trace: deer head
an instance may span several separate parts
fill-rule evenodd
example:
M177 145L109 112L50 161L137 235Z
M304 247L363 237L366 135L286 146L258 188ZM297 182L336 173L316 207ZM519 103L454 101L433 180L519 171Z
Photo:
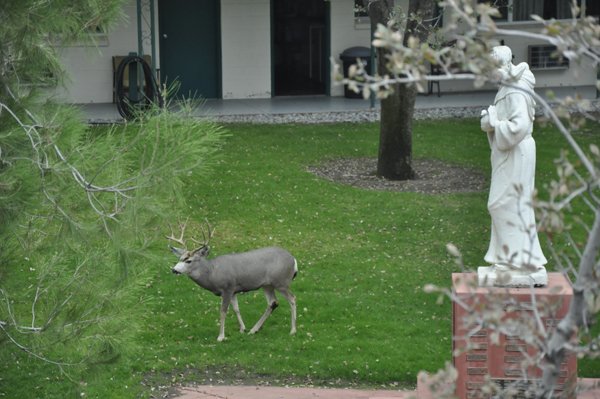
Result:
M171 235L165 237L169 240L179 244L184 248L181 248L170 246L171 251L179 258L179 262L173 267L172 272L176 274L188 274L191 265L194 260L208 256L210 249L209 242L214 232L207 220L208 232L207 234L202 226L201 229L203 237L203 241L201 242L192 238L189 240L200 246L192 250L188 250L184 236L189 218L184 222L179 224L180 232L179 237L176 237L171 226L170 225Z

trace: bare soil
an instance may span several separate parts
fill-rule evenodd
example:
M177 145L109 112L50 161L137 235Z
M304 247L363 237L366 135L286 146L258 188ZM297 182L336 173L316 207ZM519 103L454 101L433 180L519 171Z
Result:
M428 194L444 194L482 191L486 188L487 180L483 173L475 169L446 163L438 160L424 159L413 160L413 167L418 177L414 180L393 181L376 176L377 159L371 158L352 158L350 159L335 159L316 166L309 166L309 171L322 178L338 183L369 190L408 192Z

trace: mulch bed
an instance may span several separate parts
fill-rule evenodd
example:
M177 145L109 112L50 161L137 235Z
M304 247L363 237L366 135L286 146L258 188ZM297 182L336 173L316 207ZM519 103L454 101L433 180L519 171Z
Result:
M449 164L438 160L424 159L413 160L413 168L418 176L415 180L395 181L376 176L377 158L352 158L350 159L335 159L316 166L310 166L308 170L318 176L331 181L356 187L371 190L407 192L412 192L428 194L442 194L484 191L487 185L487 179L480 171L470 168Z

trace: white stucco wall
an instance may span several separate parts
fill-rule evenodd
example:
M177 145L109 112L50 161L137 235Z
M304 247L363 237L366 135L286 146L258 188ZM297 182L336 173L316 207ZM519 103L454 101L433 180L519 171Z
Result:
M575 86L591 86L595 85L596 79L596 73L590 62L585 61L580 65L574 62L571 63L568 69L547 70L539 69L533 69L532 71L536 77L537 82L536 86L540 88ZM507 46L511 47L514 57L513 63L528 62L528 45L548 45L548 43L538 42L531 40L525 40L521 38L501 37ZM516 29L539 32L543 26L539 24L532 23L523 25L515 24L508 25L505 27L513 27Z
M330 0L331 6L331 25L330 29L331 33L331 57L341 66L340 54L347 48L357 46L370 47L370 24L355 24L354 13L354 0ZM343 86L339 85L332 81L330 96L343 96Z
M585 93L595 92L589 89L596 84L596 72L590 62L585 62L580 65L573 63L566 69L531 69L536 78L536 90L541 91L548 89L572 89L574 92ZM548 45L548 43L532 40L534 39L510 36L511 37L497 36L498 41L504 40L504 44L511 48L514 58L513 63L528 62L528 46L533 45ZM505 29L511 29L539 33L543 25L535 22L531 21L529 22L499 22L498 27ZM471 81L449 81L440 83L442 92L461 92L475 90ZM491 86L485 86L480 90L496 90Z
M572 62L568 68L562 69L531 69L536 79L536 90L541 93L551 89L571 89L575 92L581 93L590 92L589 88L595 86L596 78L596 73L590 62L586 62L579 64ZM511 37L501 38L505 40L505 44L511 48L514 58L513 63L528 62L528 45L547 45L547 43L537 42L520 38ZM472 81L456 81L454 82L441 82L441 92L461 92L475 90ZM495 90L493 86L487 85L480 90ZM438 89L434 86L434 91Z
M360 23L354 20L354 0L330 0L331 6L331 55L341 66L341 61L339 56L346 48L358 46L370 47L371 37L371 28L368 19ZM343 87L332 82L331 93L332 96L343 96ZM396 4L406 10L408 7L408 0L397 0Z
M221 0L222 89L224 99L243 98L271 98L271 33L270 0ZM68 74L65 87L51 88L47 91L59 100L74 103L91 103L112 102L112 56L121 56L137 50L137 23L136 0L130 0L124 9L125 18L110 30L99 42L99 46L73 46L57 48ZM370 27L368 23L356 23L353 13L354 0L329 0L331 7L331 55L338 63L340 53L348 47L359 46L370 47ZM580 87L594 87L597 73L590 65L578 66L573 63L568 69L556 70L534 70L538 89ZM527 46L534 43L523 39L505 38L506 44L512 48L516 63L527 60ZM442 92L459 92L473 90L472 82L441 82ZM332 83L331 96L343 96L343 87ZM512 23L507 27L535 29L535 24ZM144 52L150 55L149 40L144 42ZM399 4L406 6L408 0L400 0ZM159 55L157 47L156 51L158 67ZM156 23L158 30L158 12Z
M354 20L353 9L354 0L330 0L331 4L331 56L340 64L339 54L348 47L359 46L370 47L370 23L357 24ZM568 69L546 70L533 70L537 80L537 88L541 90L551 88L573 88L577 91L577 87L588 88L595 85L596 79L596 72L589 62L584 65L577 65L573 63ZM499 37L505 40L505 44L512 48L516 63L527 61L528 45L542 44L527 39L510 37L505 38ZM471 81L440 82L441 92L460 92L476 90ZM540 26L534 23L512 23L503 25L502 27L534 31L539 30ZM337 96L343 95L343 87L332 83L331 96ZM408 6L408 0L401 0L396 3L406 10ZM490 86L485 86L480 90L495 90ZM434 91L438 88L434 85Z
M131 0L129 4L124 7L126 18L122 20L108 32L106 36L100 37L97 47L93 46L76 45L58 48L61 60L67 72L67 79L64 87L58 87L54 95L60 100L72 103L99 103L112 102L112 88L113 84L112 57L126 55L130 52L137 52L137 19L135 0Z
M271 28L270 11L270 0L221 0L222 64L222 94L224 99L255 98L266 98L271 97L271 45L270 32Z

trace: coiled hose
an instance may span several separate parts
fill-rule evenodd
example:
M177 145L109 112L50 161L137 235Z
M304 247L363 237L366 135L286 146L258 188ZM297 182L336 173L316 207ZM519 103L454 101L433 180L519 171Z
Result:
M119 65L116 72L116 94L117 108L120 115L126 119L130 119L134 118L136 114L136 110L143 110L147 109L154 103L161 109L164 105L164 100L160 92L157 82L150 66L142 57L136 55L132 55L124 58ZM132 63L137 63L141 65L144 78L144 84L143 95L138 98L133 98L129 97L129 89L126 90L124 86L124 74L126 69ZM128 87L132 87L131 77Z

